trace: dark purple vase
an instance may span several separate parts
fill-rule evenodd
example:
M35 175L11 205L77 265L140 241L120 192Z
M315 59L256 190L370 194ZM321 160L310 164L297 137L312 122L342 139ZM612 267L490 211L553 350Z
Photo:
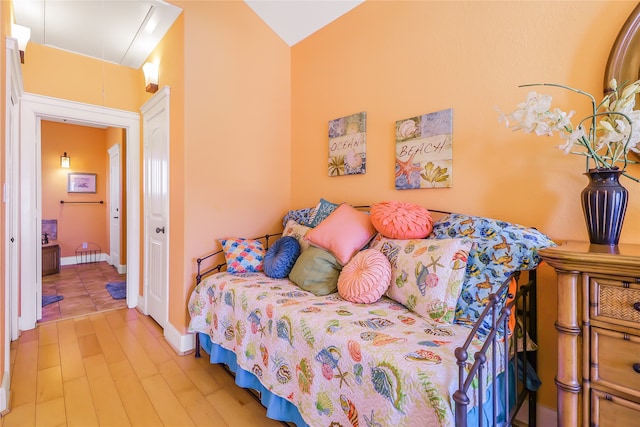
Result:
M582 204L589 236L590 244L617 245L618 243L626 211L628 199L628 192L619 182L619 177L623 172L617 169L591 169L585 174L589 179L589 183L581 194Z

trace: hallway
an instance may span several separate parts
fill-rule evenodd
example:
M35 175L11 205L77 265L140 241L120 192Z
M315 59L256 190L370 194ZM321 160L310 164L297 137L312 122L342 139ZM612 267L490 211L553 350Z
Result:
M39 323L95 313L101 311L122 308L126 308L126 299L113 299L105 287L106 283L126 280L126 275L118 274L114 267L105 262L62 266L60 273L44 276L42 277L43 296L60 295L64 297L61 301L44 306L42 310L42 318Z

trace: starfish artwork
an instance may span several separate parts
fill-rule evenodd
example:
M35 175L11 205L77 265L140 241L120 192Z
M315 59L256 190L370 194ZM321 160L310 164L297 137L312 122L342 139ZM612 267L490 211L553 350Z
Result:
M396 121L395 132L396 153L395 166L395 188L399 190L407 189L451 187L452 157L452 109L439 111Z
M402 161L396 157L396 164L397 166L395 174L396 179L404 175L406 176L407 182L411 182L411 176L413 172L417 172L419 174L421 171L421 167L413 163L413 160L415 156L414 152L407 161Z

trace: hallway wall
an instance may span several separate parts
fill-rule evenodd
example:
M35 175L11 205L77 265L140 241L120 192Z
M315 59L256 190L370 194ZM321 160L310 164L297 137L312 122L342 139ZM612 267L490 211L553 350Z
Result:
M107 129L103 129L46 121L42 121L42 219L58 219L58 243L61 249L61 257L74 257L77 249L85 242L91 242L100 247L102 253L109 253L108 213L108 176ZM96 193L67 193L68 173L75 172L96 173ZM71 158L71 167L67 169L60 168L60 157L65 151ZM60 203L61 200L72 202L104 201L104 204L80 204Z

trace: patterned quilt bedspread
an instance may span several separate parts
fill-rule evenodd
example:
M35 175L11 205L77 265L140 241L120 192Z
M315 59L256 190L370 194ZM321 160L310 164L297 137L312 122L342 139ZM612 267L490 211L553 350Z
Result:
M345 301L337 293L319 298L284 279L271 279L260 273L237 275L222 272L210 276L197 286L191 296L188 307L191 317L189 331L207 333L214 342L235 353L240 367L255 374L266 388L296 405L305 421L312 426L430 426L454 424L452 396L457 387L458 371L453 350L463 344L471 329L460 325L443 326L434 324L386 297L373 304L356 304ZM482 343L476 339L469 354L470 360ZM483 382L489 384L490 371ZM476 396L469 396L473 406Z

